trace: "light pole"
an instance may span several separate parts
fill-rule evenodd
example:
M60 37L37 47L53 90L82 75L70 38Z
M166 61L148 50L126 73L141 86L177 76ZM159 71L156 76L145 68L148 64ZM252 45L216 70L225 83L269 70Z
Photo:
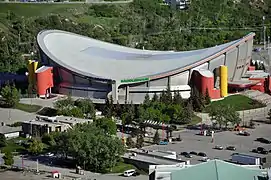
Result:
M265 16L262 17L263 23L263 41L264 49L266 49L266 28L264 22L265 24Z

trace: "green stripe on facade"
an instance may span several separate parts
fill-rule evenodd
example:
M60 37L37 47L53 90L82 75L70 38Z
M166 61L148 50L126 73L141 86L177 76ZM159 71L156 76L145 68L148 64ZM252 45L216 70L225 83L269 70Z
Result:
M121 80L121 83L131 83L138 82L149 81L149 78L138 78L134 79L127 79Z

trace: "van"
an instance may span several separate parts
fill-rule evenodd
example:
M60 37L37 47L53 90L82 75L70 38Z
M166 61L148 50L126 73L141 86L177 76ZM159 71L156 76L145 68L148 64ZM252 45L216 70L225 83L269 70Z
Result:
M129 169L131 170L124 171L123 175L126 177L129 177L135 174L136 172L136 170L134 169Z

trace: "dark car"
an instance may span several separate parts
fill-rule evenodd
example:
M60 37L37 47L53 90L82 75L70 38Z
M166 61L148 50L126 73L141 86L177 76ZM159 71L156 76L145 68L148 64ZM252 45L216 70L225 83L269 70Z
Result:
M254 153L258 153L257 149L252 149L253 154Z
M140 173L136 171L132 176L139 176L140 174Z
M188 154L194 155L198 155L198 153L194 151L192 151Z
M271 143L268 139L262 138L257 138L256 141L258 141L262 143L269 144Z
M226 149L228 150L235 151L237 149L233 146L228 146Z
M266 149L262 147L257 147L257 152L259 153L263 151L266 151Z
M192 156L187 152L182 152L181 155L185 156L183 157L191 158Z
M264 150L259 153L263 154L268 154L268 151L266 150Z
M271 153L271 150L268 151Z
M206 153L202 152L200 152L199 151L198 156L207 157Z

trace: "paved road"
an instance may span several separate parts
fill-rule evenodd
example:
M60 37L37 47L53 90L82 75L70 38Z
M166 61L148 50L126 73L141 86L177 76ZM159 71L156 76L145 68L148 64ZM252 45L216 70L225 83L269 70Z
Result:
M106 180L147 180L148 178L149 177L145 175L141 175L136 177L131 177L125 178L127 177L120 176L120 174L104 174L94 173L87 171L86 170L85 175L81 175L75 174L75 169L62 168L58 167L54 167L46 165L44 164L49 161L50 157L40 157L40 162L38 166L38 167L40 171L44 171L51 172L55 170L59 171L62 175L62 176L69 177L74 177L72 178L80 177L83 179L87 179ZM33 160L29 160L26 158L24 158L23 163L24 163L24 167L28 167L32 169L36 169L37 165L37 162ZM21 167L22 163L22 161L21 157L17 156L14 159L14 165ZM2 158L0 158L1 161L0 164L4 162L3 161ZM2 153L1 157L4 155Z
M250 129L247 131L251 133L251 136L248 137L236 135L236 132L228 132L230 131L224 132L216 133L214 137L214 143L211 142L211 136L202 136L196 135L200 130L186 130L180 133L181 137L183 140L182 142L173 144L165 145L155 145L144 148L150 150L156 150L158 149L164 151L176 151L178 154L184 151L188 152L192 151L201 152L205 152L209 158L213 159L217 158L225 160L229 160L233 151L223 150L216 150L212 148L216 145L220 145L224 147L232 145L236 147L236 152L237 152L259 156L262 156L258 154L255 154L251 152L252 149L260 146L265 147L269 150L271 150L271 145L267 145L254 141L257 137L261 137L270 138L271 134L270 130L271 126L270 124L257 124L256 129ZM196 157L190 158L191 164L195 164L200 163L200 157ZM179 157L183 159L188 160L181 156Z
M12 1L0 1L0 3L4 3L21 4L124 4L133 2L133 0L121 1L101 1L89 0L85 1L87 2L83 1L67 2L28 2Z

